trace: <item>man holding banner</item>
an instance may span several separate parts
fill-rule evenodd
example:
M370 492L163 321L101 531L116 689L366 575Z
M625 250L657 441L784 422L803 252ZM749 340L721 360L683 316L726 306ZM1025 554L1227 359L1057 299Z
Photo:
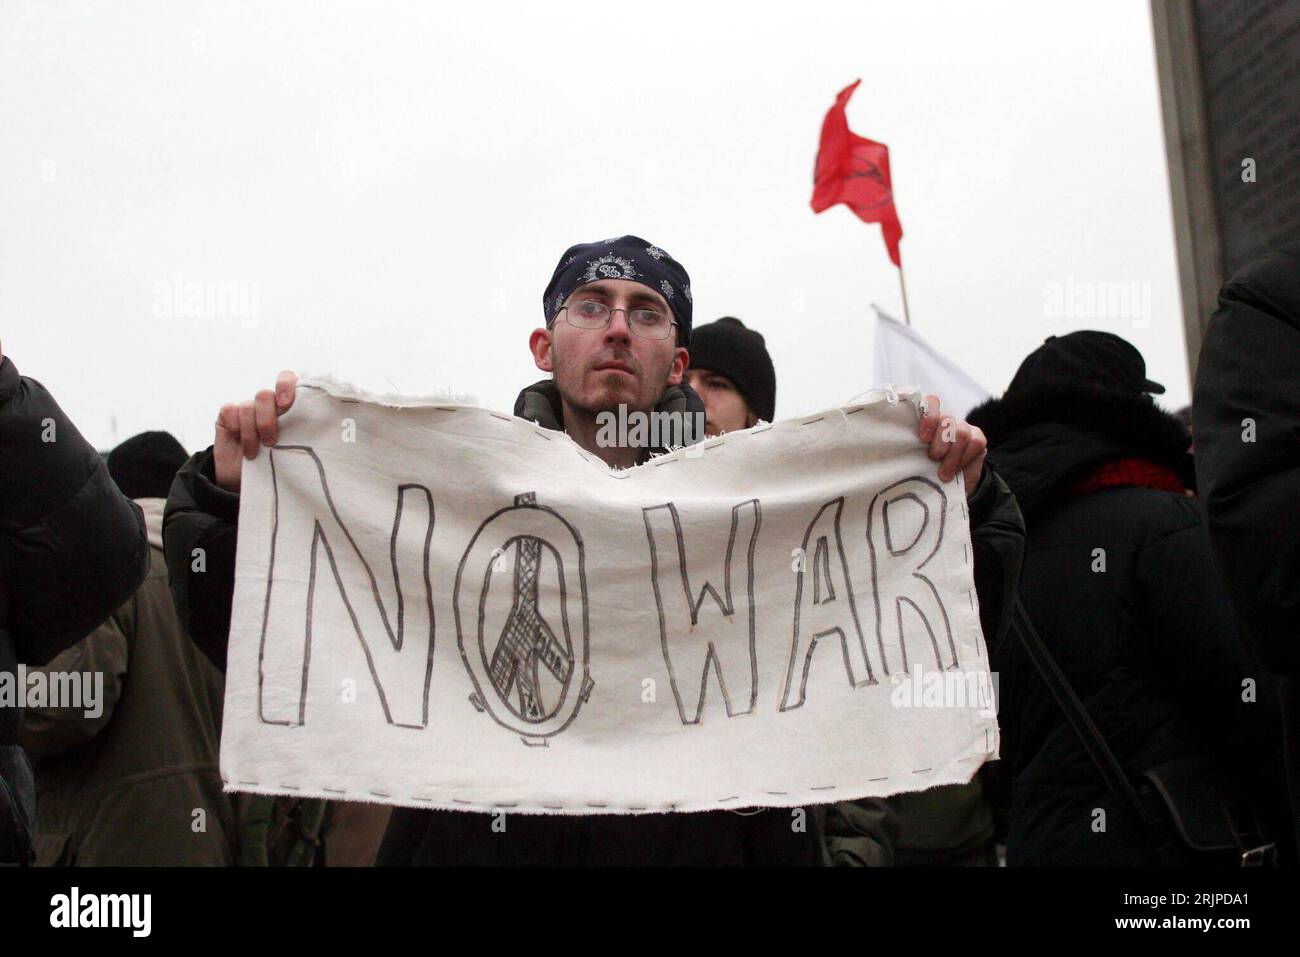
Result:
M667 252L632 235L566 249L543 296L545 327L534 330L528 341L537 367L552 377L525 389L515 404L516 417L505 425L480 417L484 428L501 429L504 437L528 435L536 438L538 481L554 473L550 457L562 455L565 445L546 440L545 429L566 432L584 461L589 456L620 472L600 473L601 478L626 479L630 489L648 470L634 468L664 449L700 441L701 400L683 380L690 358L686 346L691 332L691 294L688 274ZM740 829L730 825L738 816L725 811L654 813L664 802L637 807L620 803L555 804L558 813L510 814L507 826L501 813L481 813L499 802L413 795L401 800L369 783L370 793L391 803L410 805L396 808L379 862L390 864L614 864L823 863L820 814L809 824L802 821L799 793L788 792L791 816L773 815L773 834L740 839ZM235 539L240 510L240 492L248 477L243 464L256 458L262 445L275 449L280 436L278 418L294 406L298 381L292 372L281 373L274 390L264 390L247 403L224 406L217 420L215 445L193 457L179 473L168 502L165 536L173 589L179 613L197 643L219 665L225 666L235 575ZM929 396L915 431L930 460L938 463L938 480L963 490L969 503L960 507L963 517L968 509L979 619L991 645L1004 631L1002 610L1015 586L1024 531L1015 502L1005 485L984 465L985 441L980 431L941 413L937 397ZM537 566L554 550L543 540L514 536L514 604L489 668L474 678L479 689L471 698L475 708L507 725L493 710L502 703L486 700L484 682L511 690L510 708L516 721L544 723L544 695L536 686L539 660L568 690L575 666L571 652L566 660L564 636L547 633L544 645L529 637L504 659L500 657L514 627L523 635L538 634ZM824 579L813 569L819 602L835 602L831 581L847 586L848 563L841 569L828 558L822 537L812 564L826 570ZM670 504L642 509L651 552L669 560L670 553L654 551L657 531L679 521ZM719 682L723 667L717 658L706 658L694 723L674 677L673 686L683 725L698 723L704 710L711 661ZM558 514L527 493L515 495L515 510L527 515ZM753 544L758 538L758 501L754 500L750 531L751 593L751 662L753 654ZM669 657L675 634L665 630L664 600L656 589L664 654ZM550 759L536 747L512 752L516 772L521 760L545 762ZM803 691L793 692L788 682L780 710L792 712L803 704ZM592 681L588 677L570 701L573 715L589 698ZM727 613L732 601L729 577L725 601L707 582L704 588ZM486 557L493 571L505 568L501 548ZM428 535L433 536L434 494L419 486L428 496ZM457 428L452 438L465 450L473 435ZM532 799L510 805L539 810L553 807ZM438 512L439 529L465 517ZM693 453L690 449L655 461L667 465ZM600 750L599 740L574 741L572 733L566 741ZM595 814L566 813L577 805L601 809ZM728 798L682 802L687 806L714 805ZM982 761L996 750L983 734L987 752L969 759ZM297 719L273 723L299 724L306 704L299 699ZM241 540L240 568L249 560L249 547ZM970 616L976 601L972 594L969 609L954 610L954 616ZM599 602L600 613L620 607L616 601ZM456 603L456 622L464 640L461 605ZM268 788L289 788L287 773ZM956 645L950 631L951 667L956 667ZM806 685L812 660L811 644L803 673ZM474 536L461 564L462 570L474 552ZM266 490L266 473L257 472L258 490ZM732 540L741 514L739 505L733 512ZM728 717L734 702L723 682ZM549 744L524 734L523 744ZM484 604L479 604L479 632L483 631ZM655 525L661 514L672 518L667 526ZM850 642L841 631L847 664ZM938 659L940 646L933 631L930 636ZM941 486L926 480L943 502ZM246 535L268 534L261 528L244 530ZM475 657L461 646L467 667ZM689 574L683 557L680 572L684 582ZM527 680L525 661L531 661L533 678ZM525 547L528 540L542 543L543 549ZM617 813L611 808L623 808L647 813ZM232 669L235 664L235 642L230 641ZM579 540L577 560L581 568L583 543ZM601 706L618 715L606 697ZM466 781L468 795L480 782ZM521 432L521 420L537 424ZM258 667L256 660L243 655L240 660ZM462 803L472 810L445 810ZM302 687L306 687L306 664L302 663ZM727 546L727 568L731 567L731 545ZM907 789L927 785L918 778ZM419 809L421 800L438 809ZM678 523L678 549L684 548ZM494 448L511 443L487 441ZM251 783L236 778L235 787ZM425 720L429 708L426 684ZM447 418L458 410L445 408ZM456 596L462 583L457 573Z

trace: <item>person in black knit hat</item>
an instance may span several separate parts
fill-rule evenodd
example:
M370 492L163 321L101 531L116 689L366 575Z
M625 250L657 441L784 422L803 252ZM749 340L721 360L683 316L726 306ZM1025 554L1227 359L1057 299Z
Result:
M108 454L106 462L110 475L124 495L131 499L152 498L165 499L177 472L189 457L187 451L171 434L163 431L146 431L124 441Z
M1161 793L1175 813L1216 821L1229 801L1238 841L1247 841L1246 807L1270 841L1282 837L1286 818L1281 719L1275 684L1242 643L1223 584L1215 569L1201 503L1193 495L1195 476L1186 427L1151 399L1165 390L1147 377L1144 359L1134 346L1110 332L1085 330L1049 338L1023 361L1004 394L970 411L969 420L987 435L990 462L1016 495L1028 533L1018 591L1025 613L1135 787L1147 779L1178 782ZM999 675L1000 801L1006 808L1007 865L1140 866L1195 860L1190 840L1176 837L1172 819L1150 819L1115 796L1020 640L990 643L990 661ZM1105 810L1105 829L1092 827L1099 809ZM1241 852L1264 847L1257 833Z
M728 316L697 328L692 333L690 343L691 363L686 380L704 401L706 412L706 435L712 436L751 427L759 421L772 421L774 416L776 388L775 370L761 334L746 327L741 320Z

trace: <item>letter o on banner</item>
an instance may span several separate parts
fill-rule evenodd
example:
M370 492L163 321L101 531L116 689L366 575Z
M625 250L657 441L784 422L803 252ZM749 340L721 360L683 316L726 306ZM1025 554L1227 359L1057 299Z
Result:
M584 545L576 529L553 509L537 504L533 492L516 496L514 505L495 512L484 521L469 542L456 575L453 602L460 653L476 690L470 700L499 724L522 736L527 744L560 733L573 721L590 692L588 607ZM503 626L489 625L489 598L494 589L510 596ZM542 578L558 581L558 602L548 602L550 615L540 606L538 591ZM501 561L507 552L513 552L514 561Z

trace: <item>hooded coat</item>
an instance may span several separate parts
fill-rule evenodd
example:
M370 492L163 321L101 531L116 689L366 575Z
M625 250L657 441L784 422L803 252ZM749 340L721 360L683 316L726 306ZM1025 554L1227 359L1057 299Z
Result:
M0 358L0 679L12 692L18 665L43 665L87 634L133 594L149 567L149 548L142 511L118 491L97 451L88 444L39 381L21 376L9 357ZM6 689L0 686L0 864L29 862L34 812L33 781L29 761L18 744L23 720L23 710L5 699Z
M162 550L163 499L137 499L145 514L152 560L142 587L88 636L56 657L44 670L102 674L102 695L95 709L50 706L28 709L22 741L35 766L38 802L36 845L38 866L229 865L235 862L236 848L232 804L223 791L217 760L223 685L222 676L183 633L174 612Z
M1137 458L1174 474L1189 490L1194 484L1189 437L1182 425L1142 393L1127 394L1072 380L1040 381L975 408L968 418L988 435L991 463L1015 493L1026 521L1027 541L1019 592L1029 617L1131 780L1165 762L1211 752L1252 780L1276 771L1280 728L1266 677L1238 640L1232 613L1212 560L1199 502L1188 494L1133 484L1080 494L1076 484L1108 463ZM1145 829L1125 807L1118 804L1017 640L1004 640L992 658L1000 677L998 697L1004 771L1010 783L1007 829L1007 865L1136 865L1156 863ZM1243 683L1249 679L1260 687L1257 702L1243 701ZM1267 783L1260 781L1256 795L1270 802Z
M1281 690L1287 737L1287 763L1293 823L1300 843L1300 505L1300 307L1300 242L1294 242L1237 273L1221 290L1218 309L1210 320L1199 361L1193 412L1198 480L1205 505L1215 561L1246 635L1265 664L1282 677Z

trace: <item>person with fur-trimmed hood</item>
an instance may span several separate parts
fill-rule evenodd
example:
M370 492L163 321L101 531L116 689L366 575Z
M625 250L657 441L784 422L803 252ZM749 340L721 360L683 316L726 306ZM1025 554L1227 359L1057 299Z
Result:
M1144 358L1130 343L1108 332L1080 331L1050 338L1024 360L1003 396L978 406L968 417L988 435L990 461L1016 494L1028 529L1019 593L1028 616L1132 782L1156 767L1206 756L1242 784L1258 814L1276 823L1280 804L1280 726L1274 688L1238 640L1231 608L1215 570L1195 488L1188 432L1174 416L1160 409L1150 396L1164 388L1146 378ZM1097 767L1015 637L1004 640L991 659L1000 676L999 701L1003 764L1010 788L1007 828L1007 865L1141 865L1161 862L1150 830L1110 794Z

